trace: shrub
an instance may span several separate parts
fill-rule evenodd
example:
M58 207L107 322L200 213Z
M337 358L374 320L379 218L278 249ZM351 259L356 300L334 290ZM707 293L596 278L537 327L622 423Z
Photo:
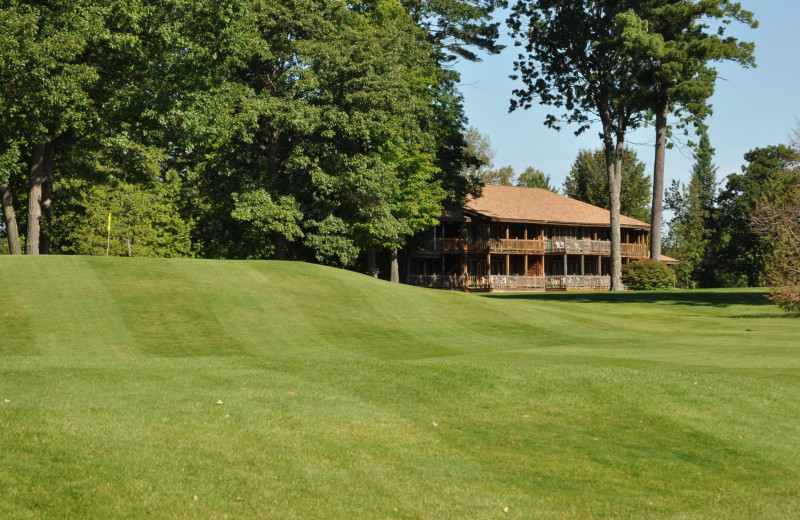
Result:
M674 271L660 262L652 260L644 260L626 264L622 268L622 281L629 289L640 290L663 289L673 287L676 282L676 277Z
M781 309L789 313L800 315L800 286L795 286L793 287L784 287L773 289L766 297L769 299Z

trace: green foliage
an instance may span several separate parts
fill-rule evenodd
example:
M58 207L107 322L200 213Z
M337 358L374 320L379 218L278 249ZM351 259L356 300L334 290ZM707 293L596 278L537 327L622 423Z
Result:
M574 199L589 203L602 208L609 209L609 196L607 168L605 155L602 149L591 150L581 150L576 158L564 183L564 194ZM620 197L620 210L621 214L647 222L650 218L651 180L649 175L645 175L645 164L639 160L635 151L627 147L622 153L622 175Z
M463 110L455 73L442 65L456 55L477 60L476 49L496 52L497 25L489 16L498 2L452 0L445 2L378 0L347 2L316 0L218 2L214 0L152 2L135 0L119 4L34 2L0 9L0 155L0 181L12 176L12 187L24 185L23 170L30 148L45 138L57 141L56 171L67 181L58 187L65 190L106 183L110 174L128 188L152 192L151 179L171 169L179 173L183 187L173 212L195 226L196 250L199 255L242 258L282 254L353 267L363 251L397 247L441 214L443 203L458 208L476 183L459 175L463 161ZM70 237L53 238L68 249L76 235L73 225ZM71 199L55 206L62 209L75 206L75 194L63 193ZM67 228L51 226L50 233Z
M535 1L519 0L514 5L507 22L517 45L523 48L514 64L515 73L511 78L521 80L525 87L513 90L511 110L519 108L528 109L536 101L564 110L563 114L549 114L544 125L559 130L564 123L579 125L576 134L582 133L590 127L595 115L599 113L610 133L604 129L603 140L613 139L612 134L619 130L623 139L627 129L634 128L643 122L643 108L634 103L634 95L640 90L634 62L628 58L629 54L620 36L622 28L620 15L628 11L627 5L611 1L596 2L592 0L539 0Z
M675 286L676 282L676 277L674 272L666 265L658 261L648 259L625 264L622 269L622 279L624 284L631 289L638 290L668 289Z
M530 108L535 101L552 106L563 113L547 114L545 125L558 131L564 123L577 125L576 135L590 128L598 116L602 130L600 134L606 159L609 193L611 260L611 290L621 290L621 268L620 195L623 169L622 165L626 133L644 123L647 109L638 99L643 88L637 77L638 61L631 58L620 36L622 28L619 15L629 10L627 3L614 1L574 0L517 0L507 21L516 45L523 49L514 63L514 74L510 78L522 80L523 87L513 90L510 110Z
M516 184L517 186L532 187L543 189L554 192L558 192L557 188L552 185L550 176L535 168L529 166L518 177Z
M232 193L235 208L232 213L234 219L251 223L250 232L246 236L247 240L251 241L249 248L253 253L254 258L269 257L274 254L275 246L272 241L293 240L304 237L300 226L303 215L293 197L284 195L274 202L267 192L262 189L257 189L243 194Z
M777 287L770 295L771 300L787 312L800 313L800 237L800 167L795 166L788 172L790 184L784 192L777 192L761 198L756 202L756 208L750 213L751 230L769 245L762 278L768 286Z
M714 230L711 262L714 266L715 283L721 286L754 286L761 285L774 246L770 237L756 234L752 227L751 216L762 201L775 200L785 200L786 195L793 193L793 186L797 178L798 152L784 145L779 145L754 149L743 156L748 163L742 167L742 174L731 174L727 177L725 189L720 193L717 211L714 218Z
M669 223L669 229L665 245L666 253L678 259L680 263L674 267L679 286L690 288L711 285L713 277L710 264L711 242L714 224L712 220L715 209L714 203L716 196L716 167L712 164L713 153L707 135L703 132L695 157L691 178L688 186L674 180L666 194L666 208L671 211L673 216Z
M465 146L463 150L463 154L467 159L461 170L461 174L466 177L472 177L479 178L485 183L484 174L489 171L494 167L494 158L496 154L496 150L492 145L490 137L482 133L471 125L464 133Z
M719 61L733 61L746 67L755 66L754 43L743 42L732 36L726 36L725 31L732 22L738 22L753 28L759 27L752 13L741 8L741 4L723 0L709 0L701 2L690 0L642 0L633 2L630 8L616 16L620 27L620 36L625 52L642 67L638 73L638 81L643 88L638 91L640 101L658 114L665 105L684 121L692 121L699 126L711 110L708 100L713 93L717 72L709 63Z
M491 54L498 54L504 47L497 44L499 22L493 22L492 13L498 7L504 7L508 0L400 0L419 25L428 32L429 38L439 53L441 62L450 62L460 58L472 61L481 61L475 50L482 50Z
M479 173L478 177L483 184L496 185L511 186L515 177L515 173L513 169L509 164L495 169L490 169L484 170Z
M290 8L271 5L267 12L254 11L240 32L245 40L230 78L220 87L231 94L215 101L221 104L222 118L200 104L190 110L199 120L186 128L192 151L188 159L197 165L198 186L206 211L197 216L202 236L215 237L204 244L205 256L262 257L271 250L266 243L284 242L288 255L352 267L360 252L400 246L409 237L441 214L443 175L437 163L435 89L443 80L427 37L397 2L387 0L367 3L359 9L348 9L344 3L297 0ZM292 200L292 220L300 229L280 229L241 213L244 193L253 190L273 201ZM260 241L253 238L263 231L273 235ZM223 124L208 120L203 114L214 114ZM297 34L287 39L287 29L297 27ZM208 127L219 132L214 136L206 136ZM240 198L234 202L230 193L238 193Z
M77 179L59 181L58 187L65 196L57 209L53 225L55 229L55 250L62 253L104 256L110 243L109 254L113 256L177 257L191 256L190 226L177 211L181 194L181 181L174 172L168 172L164 179L154 180L149 186L124 182L112 177L107 183L91 183ZM110 212L111 216L110 233L108 229L108 216Z

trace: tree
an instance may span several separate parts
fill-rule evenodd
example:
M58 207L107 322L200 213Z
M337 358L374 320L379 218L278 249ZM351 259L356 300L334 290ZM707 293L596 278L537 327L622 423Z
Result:
M0 197L2 198L3 218L3 222L6 233L6 238L10 254L21 254L21 248L10 182L11 175L16 171L20 171L20 152L18 146L12 143L0 158Z
M511 186L515 177L515 173L511 165L494 169L494 158L497 150L492 145L490 137L482 133L474 127L470 126L464 133L465 145L463 152L465 160L461 170L461 175L466 178L476 180L483 184Z
M763 277L767 284L773 287L769 298L781 308L790 312L800 313L800 168L795 167L789 176L795 178L788 181L791 185L789 190L776 194L778 197L763 197L758 200L751 216L751 225L754 232L763 239L769 240L771 246L767 256Z
M465 146L463 149L463 154L466 160L462 167L461 171L462 177L483 179L485 173L494 167L494 158L496 154L496 150L492 145L490 137L482 133L472 125L464 133Z
M669 229L665 245L669 254L679 260L679 264L675 267L678 284L684 287L706 286L711 284L709 258L713 226L714 204L716 197L716 168L712 161L714 151L710 144L707 134L703 133L694 155L695 159L689 184L685 185L674 180L666 195L666 208L672 212L673 216L669 223Z
M190 225L179 215L180 180L173 171L163 180L154 180L148 187L140 183L132 184L113 178L106 183L92 183L78 179L69 179L59 182L59 187L66 196L57 202L69 208L57 208L55 225L58 231L54 245L56 250L63 253L101 256L106 254L108 245L110 256L178 257L189 256L191 252ZM111 217L110 231L108 221L109 213Z
M477 176L483 184L511 186L516 175L512 166L508 165L496 169L484 170Z
M557 193L558 189L551 185L551 180L550 176L535 168L529 166L519 175L516 186L534 187L543 189Z
M642 123L644 109L639 99L640 91L637 64L631 60L620 36L622 28L618 16L627 10L625 3L609 0L518 0L507 20L516 46L525 46L514 65L514 79L520 79L525 87L514 90L510 110L529 108L535 99L566 111L560 116L549 114L544 124L558 130L562 122L579 124L577 134L590 128L592 117L599 119L608 175L611 249L611 290L621 290L620 192L626 132Z
M751 12L742 9L740 4L724 0L645 0L632 3L631 8L619 15L627 53L641 66L639 81L650 88L644 95L644 103L655 115L655 128L656 136L653 181L653 198L651 232L651 259L660 259L665 150L667 145L668 117L671 112L684 120L693 120L697 126L702 127L702 121L711 111L708 100L713 93L718 72L708 63L723 60L734 61L746 67L755 65L754 43L740 42L735 37L725 36L725 27L733 21L741 22L755 29L758 25ZM711 31L710 22L716 26Z
M41 242L41 216L49 214L56 152L68 146L72 140L88 131L96 121L95 101L92 94L98 76L92 47L104 36L106 7L91 1L58 3L39 1L6 6L0 12L0 26L4 35L0 73L0 95L5 105L0 121L3 131L5 155L16 146L28 159L29 172L26 254L47 252L47 241ZM13 231L15 223L9 222L10 200L5 188L7 230Z
M504 47L497 44L499 23L492 20L492 14L495 8L504 6L507 0L402 0L402 4L408 11L416 23L427 32L431 41L439 54L440 63L451 62L459 58L474 61L481 61L475 50L481 50L494 54L499 53Z
M605 208L609 209L607 168L604 151L600 149L592 150L580 150L564 183L564 194L574 199ZM645 175L645 164L639 160L635 151L626 147L623 152L622 163L623 172L620 193L620 210L621 214L647 222L649 217L650 189L651 185L649 176Z
M720 286L756 286L761 284L772 248L770 237L757 235L753 231L751 216L762 201L769 200L780 201L785 199L786 194L792 192L797 175L798 152L784 145L777 145L752 150L744 156L746 162L740 174L731 174L727 177L725 189L719 195L718 208L714 216L714 233L712 240L711 262L714 266L715 283Z
M449 102L444 94L446 78L436 64L436 55L426 36L397 2L389 0L352 4L299 0L270 4L251 12L236 32L247 38L232 49L228 72L215 79L226 96L221 99L198 94L190 118L181 119L191 150L186 160L194 166L204 210L198 218L204 256L303 258L350 267L365 259L369 273L376 273L375 256L381 250L398 248L412 234L433 222L442 213L443 183L436 138L446 133L445 125L458 120L457 111L439 109ZM206 54L217 48L217 42L208 40ZM215 107L214 112L200 109L205 103Z

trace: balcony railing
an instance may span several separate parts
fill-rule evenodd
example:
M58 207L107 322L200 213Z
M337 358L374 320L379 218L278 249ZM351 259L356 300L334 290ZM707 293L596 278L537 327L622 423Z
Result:
M589 254L609 255L611 250L610 241L605 240L571 239L535 239L531 240L517 239L501 239L439 238L436 249L444 253L495 252L548 253ZM647 244L630 244L622 243L621 248L622 256L646 258L650 254Z
M570 275L546 276L498 275L474 276L442 275L411 275L407 284L425 287L458 290L507 290L552 289L556 290L577 289L591 290L606 289L610 288L610 276L592 276Z

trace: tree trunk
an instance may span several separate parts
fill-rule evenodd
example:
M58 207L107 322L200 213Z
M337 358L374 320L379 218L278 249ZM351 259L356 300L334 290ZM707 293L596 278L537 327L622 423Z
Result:
M274 248L273 259L278 260L286 260L286 240L284 235L280 233L276 232L271 232L271 238Z
M0 196L2 196L2 204L7 233L7 237L9 249L9 253L13 255L18 255L22 253L19 237L17 224L9 181L0 185Z
M604 121L603 126L604 154L605 152L608 181L610 217L610 232L611 278L610 291L617 291L623 290L621 275L621 247L620 214L621 205L620 198L622 170L622 159L624 148L624 133L617 132L615 144L610 122Z
M39 250L41 205L42 201L42 186L46 180L45 166L46 144L39 144L34 147L29 180L28 218L26 240L26 254L31 255L39 255Z
M378 279L378 272L376 262L376 258L374 250L371 249L367 251L368 274L373 277Z
M395 248L391 250L391 260L390 281L393 283L400 283L399 271L398 250L399 249Z
M660 260L661 255L664 179L666 141L667 127L667 120L669 112L669 106L667 102L663 103L656 115L656 137L653 182L653 190L651 224L650 258L654 260Z
M44 172L45 177L42 187L42 216L47 224L46 232L40 232L39 254L50 254L50 222L52 202L54 174L54 147L51 143L47 148L45 155Z
M623 290L621 270L622 263L621 258L621 237L620 224L621 204L620 200L622 167L622 157L624 149L624 143L618 139L614 151L608 173L609 179L610 234L611 258L611 281L610 290L615 291Z

